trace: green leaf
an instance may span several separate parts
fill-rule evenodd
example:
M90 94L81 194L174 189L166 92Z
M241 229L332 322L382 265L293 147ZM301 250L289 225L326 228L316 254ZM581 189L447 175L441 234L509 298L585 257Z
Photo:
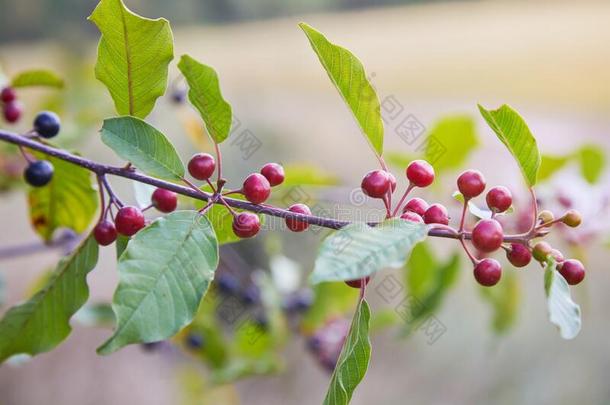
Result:
M113 310L117 319L117 326L112 337L97 350L101 354L109 354L130 343L153 342L168 338L176 333L193 319L213 277L218 263L218 244L213 230L208 220L194 211L177 211L158 219L134 236L121 256L118 264L119 284L113 298Z
M538 181L541 182L546 180L552 177L555 173L561 169L567 164L569 160L569 156L557 156L547 155L543 154L541 158L541 163L540 168L538 174Z
M581 311L579 306L572 300L568 283L563 277L555 268L555 260L550 255L546 264L544 279L544 284L550 321L559 328L561 337L568 340L576 337L580 331L582 322L581 319Z
M40 69L30 70L21 72L12 78L11 86L17 88L21 87L42 86L46 86L60 88L64 88L64 83L63 79L53 72L49 70Z
M311 306L301 321L301 328L307 332L313 333L316 329L322 326L328 319L338 317L344 315L353 308L353 303L357 298L358 294L358 290L350 287L344 283L330 282L317 284L313 288L314 300Z
M422 224L418 224L400 219L390 219L373 228L363 223L357 223L351 224L333 233L323 241L317 257L314 270L310 277L311 283L315 284L326 281L339 281L357 279L370 275L385 267L401 267L414 246L427 237L427 227Z
M333 174L325 170L315 166L307 164L288 164L284 166L285 174L285 179L281 186L284 187L307 186L331 186L339 184L340 182L339 178Z
M434 258L433 253L426 243L420 243L413 250L408 262L405 267L407 271L406 278L408 290L414 301L414 305L411 306L409 317L405 325L404 333L409 334L415 330L431 315L439 309L448 291L455 285L460 266L460 254L454 253L446 262L439 262Z
M423 157L428 161L432 163L437 173L450 170L459 169L467 160L470 154L478 145L478 140L473 119L469 116L465 115L457 115L443 118L437 122L428 135L428 139L434 139L434 141L427 142L427 146ZM438 152L439 144L446 153L439 156Z
M594 145L586 145L579 150L577 155L580 165L581 175L591 184L597 183L605 167L605 158L603 150L599 147Z
M53 275L48 281L44 288L23 304L11 308L0 322L0 362L15 354L25 354L34 355L51 350L64 340L69 334L71 330L69 320L88 299L89 291L86 281L87 274L95 267L98 257L98 246L94 239L89 237L68 257L63 259L58 265Z
M401 152L392 151L385 153L385 159L387 163L400 169L400 170L404 170L412 161L417 159L417 156Z
M498 110L487 110L479 104L479 109L483 117L487 122L490 127L509 150L517 162L529 187L536 185L541 159L536 140L523 119L517 112L507 105L502 105Z
M369 335L370 309L368 303L363 299L359 303L353 318L350 330L347 336L331 379L327 393L323 403L325 405L347 405L350 401L354 391L363 378L367 370L370 359L371 351L371 345Z
M493 331L499 335L508 332L515 324L517 317L520 300L520 286L514 272L507 272L503 276L499 284L493 288L481 287L479 289L482 296L491 306L493 312L491 326Z
M184 166L174 147L162 133L147 123L137 118L126 116L108 119L104 120L101 132L103 142L112 149L122 158L130 162L141 171L151 176L169 180L179 181L185 174Z
M330 42L319 32L305 23L298 24L309 39L311 45L331 80L349 107L375 153L380 157L383 152L384 129L380 111L380 103L374 88L369 81L363 66L356 56L346 49Z
M152 110L157 98L164 94L167 84L168 66L173 57L173 39L169 22L164 19L150 19L141 17L127 9L121 0L101 0L89 18L98 28L102 35L99 42L97 62L95 68L96 78L106 86L112 97L119 115L129 115L144 119Z
M125 250L130 240L130 237L123 235L118 234L117 237L115 244L116 250L116 256L118 260L122 254Z
M44 187L30 188L28 195L28 199L31 223L37 233L46 241L50 241L55 231L60 228L68 228L78 233L82 233L88 228L95 216L98 205L98 193L92 182L91 172L85 169L57 158L47 156L37 152L32 152L36 158L48 160L54 166L54 173L51 182Z
M188 55L183 55L178 65L178 67L186 79L189 86L189 91L188 95L190 101L200 113L209 134L215 143L219 144L226 140L230 133L232 121L232 109L229 103L225 101L221 93L218 76L214 69L197 61Z

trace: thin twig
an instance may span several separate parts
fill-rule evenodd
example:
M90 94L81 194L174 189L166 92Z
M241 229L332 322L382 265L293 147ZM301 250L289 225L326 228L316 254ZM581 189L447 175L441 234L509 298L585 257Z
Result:
M105 175L111 175L125 178L142 183L169 190L179 194L203 201L209 201L213 199L213 194L205 192L145 175L135 170L106 165L70 153L64 150L51 147L14 133L0 130L0 140L9 143L26 147L87 169L105 179ZM287 218L330 229L340 229L352 222L316 216L302 214L267 205L254 204L241 200L223 197L224 198L212 202L216 204L225 204L233 208L250 211L256 213L283 218ZM471 234L467 232L460 235L450 230L437 227L431 227L428 232L429 236L454 239L471 239ZM504 243L517 242L522 243L524 235L504 235ZM369 223L372 227L378 223Z

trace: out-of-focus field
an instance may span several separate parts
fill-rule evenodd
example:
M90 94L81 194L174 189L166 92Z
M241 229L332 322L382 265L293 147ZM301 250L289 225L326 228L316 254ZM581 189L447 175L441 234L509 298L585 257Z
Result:
M244 161L230 145L226 145L228 176L235 178L268 160L306 161L318 164L353 185L375 162L352 119L296 24L303 19L360 57L381 97L396 96L407 114L412 114L428 128L444 113L468 113L478 118L477 101L490 108L508 102L526 118L544 152L565 153L583 142L596 142L610 153L610 2L497 2L445 3L327 15L315 15L228 26L175 28L176 55L187 52L218 69L225 98L231 101L237 118L263 142L261 152ZM398 341L390 333L374 336L372 365L352 404L602 404L610 402L610 348L607 337L610 332L610 320L605 311L610 305L609 251L593 245L586 285L574 290L584 311L582 334L573 342L562 341L546 318L541 272L533 267L519 276L523 289L519 324L507 337L497 339L488 331L489 311L480 299L468 268L463 269L459 284L437 316L448 330L434 345L426 345L425 336L416 334L410 341ZM157 354L148 355L133 346L105 359L95 355L95 348L109 332L78 327L60 348L19 367L0 367L0 402L4 404L178 404L180 395L174 372L180 364ZM305 352L303 342L297 341L287 348L287 372L277 377L248 379L236 385L243 404L304 404L321 403L329 378ZM490 184L520 185L519 172L504 148L477 118L484 146L474 154L470 164L486 172ZM10 302L18 301L35 275L55 262L55 255L47 254L0 262L0 271L7 276ZM24 194L17 193L2 199L0 245L34 240L28 224ZM44 65L61 66L57 43L27 44L3 47L0 54L10 69ZM105 250L101 263L89 278L94 299L110 298L116 278L111 249ZM170 135L187 157L191 147L172 120L174 112L164 100L151 120ZM99 141L91 138L83 149L85 155L112 160ZM386 149L413 152L389 127L386 136ZM108 95L100 89L100 105L109 108ZM94 46L90 43L88 56L93 62ZM448 200L452 185L442 197Z

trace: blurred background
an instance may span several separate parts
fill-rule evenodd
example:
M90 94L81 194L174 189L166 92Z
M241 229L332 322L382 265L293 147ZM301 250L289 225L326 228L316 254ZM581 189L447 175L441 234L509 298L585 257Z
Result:
M538 192L543 206L559 214L570 206L584 213L584 228L558 233L551 241L568 256L581 258L587 265L587 280L571 290L583 313L583 330L574 341L563 341L547 317L541 269L533 265L521 271L506 266L499 297L488 297L475 283L464 256L452 286L443 290L442 305L435 302L431 317L443 326L443 334L431 337L424 328L412 328L409 338L401 338L400 319L379 317L370 370L352 399L354 404L609 404L610 347L606 344L610 326L605 310L610 304L609 177L604 163L610 149L610 2L604 1L468 1L334 0L295 1L259 0L126 0L127 6L142 16L168 18L175 35L175 56L187 53L217 69L225 98L232 104L240 134L246 129L258 147L248 150L231 139L223 146L227 177L235 183L270 160L282 162L310 180L307 188L285 188L275 196L280 206L297 193L337 216L373 215L380 207L353 194L363 174L377 165L347 108L332 86L297 23L305 21L326 34L330 40L349 49L361 59L381 100L386 123L385 149L400 186L405 188L404 163L425 151L414 137L436 135L444 147L437 163L442 168L438 186L420 195L449 205L455 218L460 207L450 198L460 168L481 169L490 185L507 184L516 196L515 212L507 220L516 223L527 213L527 193L515 162L478 114L477 102L491 109L507 102L525 117L549 166ZM111 332L106 328L90 328L76 321L72 335L55 351L0 367L0 403L5 404L169 404L320 404L331 376L309 343L326 322L305 331L287 314L289 339L276 347L282 363L265 377L255 369L216 381L194 349L178 350L182 343L156 348L128 347L109 357L98 357L94 350ZM28 107L22 123L10 130L27 130L33 114L42 107L59 110L65 123L61 143L97 160L119 163L96 136L103 118L114 114L110 97L93 75L98 31L86 18L97 4L95 0L0 0L0 65L6 77L28 68L52 68L66 79L65 90L25 89L20 96ZM225 264L226 272L294 272L301 281L312 268L321 231L298 235L275 230L254 241L229 245L225 252L236 264ZM210 148L194 110L173 100L183 89L174 63L170 68L171 83L167 96L160 100L149 120L175 142L183 157ZM49 249L40 253L0 260L4 302L2 311L27 296L42 273L54 266L61 252ZM0 234L0 246L28 245L38 239L29 224L26 192L3 181L0 210L4 230ZM92 303L109 302L117 282L114 248L103 249L99 265L88 277ZM391 277L409 284L401 269L376 276L370 292L374 313L392 313L401 299L389 299L376 289ZM448 260L456 246L448 241L434 241L428 246L440 263ZM133 194L129 184L116 179L116 187L128 202Z

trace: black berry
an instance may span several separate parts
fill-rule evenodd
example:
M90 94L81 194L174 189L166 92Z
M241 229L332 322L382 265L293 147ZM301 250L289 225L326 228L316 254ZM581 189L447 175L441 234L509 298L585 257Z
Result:
M60 127L60 120L57 114L53 112L48 111L44 111L39 113L36 117L34 121L34 129L41 137L46 138L51 138L55 136L59 133Z
M27 183L35 187L40 187L44 186L50 182L53 176L54 169L52 164L50 162L43 160L31 162L27 167L24 172L24 177Z

